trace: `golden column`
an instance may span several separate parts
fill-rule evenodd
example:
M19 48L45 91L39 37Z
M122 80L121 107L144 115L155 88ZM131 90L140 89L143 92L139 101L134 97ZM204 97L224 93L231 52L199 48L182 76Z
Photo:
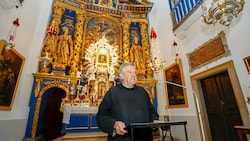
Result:
M129 32L131 21L128 21L128 19L124 19L122 22L123 34L123 56L124 62L130 62L129 52L130 50L130 32Z
M81 12L77 12L76 17L76 22L74 36L74 53L73 60L71 62L71 67L69 73L69 75L74 76L75 76L77 71L78 71L79 67L78 69L80 58L80 53L82 45L83 39L83 28L85 20L86 20L85 15L86 13Z
M148 22L145 18L145 20L142 20L139 25L140 27L141 34L141 38L142 48L143 46L145 53L144 51L145 61L146 72L145 74L146 76L144 77L148 78L152 78L152 70L148 64L151 62L150 53L151 55L150 50L149 40L148 31Z

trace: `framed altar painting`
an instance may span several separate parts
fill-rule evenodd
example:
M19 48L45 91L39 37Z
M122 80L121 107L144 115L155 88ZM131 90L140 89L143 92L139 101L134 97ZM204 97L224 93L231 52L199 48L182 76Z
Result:
M247 70L249 75L250 73L250 56L246 57L243 59Z
M177 61L168 67L164 69L164 77L165 81L166 99L167 103L166 108L177 108L188 107L188 103L186 93L186 89L183 87L181 86L185 86L181 61L180 59L179 61Z
M19 80L21 76L22 71L25 59L24 57L13 48L7 50L3 48L1 48L0 51L1 51L0 58L0 110L11 110L13 105Z

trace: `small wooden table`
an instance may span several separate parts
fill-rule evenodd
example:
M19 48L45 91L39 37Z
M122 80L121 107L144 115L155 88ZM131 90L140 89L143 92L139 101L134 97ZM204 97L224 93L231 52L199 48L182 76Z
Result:
M235 126L233 127L237 130L238 136L240 141L244 141L243 138L242 134L243 135L246 134L250 134L250 126Z
M182 125L184 126L185 135L186 139L186 141L188 141L188 139L186 127L187 121L167 121L165 122L149 123L131 123L128 128L130 128L131 132L131 137L132 141L134 141L134 136L133 129L136 128L153 128L151 127L161 128L162 130L162 131L171 126ZM163 133L162 135L162 141L166 140L165 139L165 135ZM170 135L172 140L173 140L172 135Z

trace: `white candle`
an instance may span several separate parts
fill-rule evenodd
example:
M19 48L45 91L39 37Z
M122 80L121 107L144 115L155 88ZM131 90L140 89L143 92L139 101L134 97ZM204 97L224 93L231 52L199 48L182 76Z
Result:
M68 80L68 84L70 84L70 77Z
M158 61L156 56L154 62L155 60L155 64L159 63L158 62Z

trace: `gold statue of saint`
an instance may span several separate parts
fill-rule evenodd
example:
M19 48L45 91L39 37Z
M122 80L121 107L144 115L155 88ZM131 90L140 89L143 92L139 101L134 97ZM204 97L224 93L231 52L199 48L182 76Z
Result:
M57 42L58 43L57 48L56 61L57 63L61 63L64 64L69 65L71 61L73 58L73 42L72 37L69 33L69 31L67 27L65 25L63 28L63 34L58 37Z
M135 64L138 75L144 75L145 73L145 68L146 70L145 63L144 58L145 58L144 54L144 50L139 44L139 39L138 37L134 37L133 40L132 46L130 50L130 61L133 62L135 63L133 64Z
M106 86L105 82L99 82L98 89L98 98L103 98L106 92Z

